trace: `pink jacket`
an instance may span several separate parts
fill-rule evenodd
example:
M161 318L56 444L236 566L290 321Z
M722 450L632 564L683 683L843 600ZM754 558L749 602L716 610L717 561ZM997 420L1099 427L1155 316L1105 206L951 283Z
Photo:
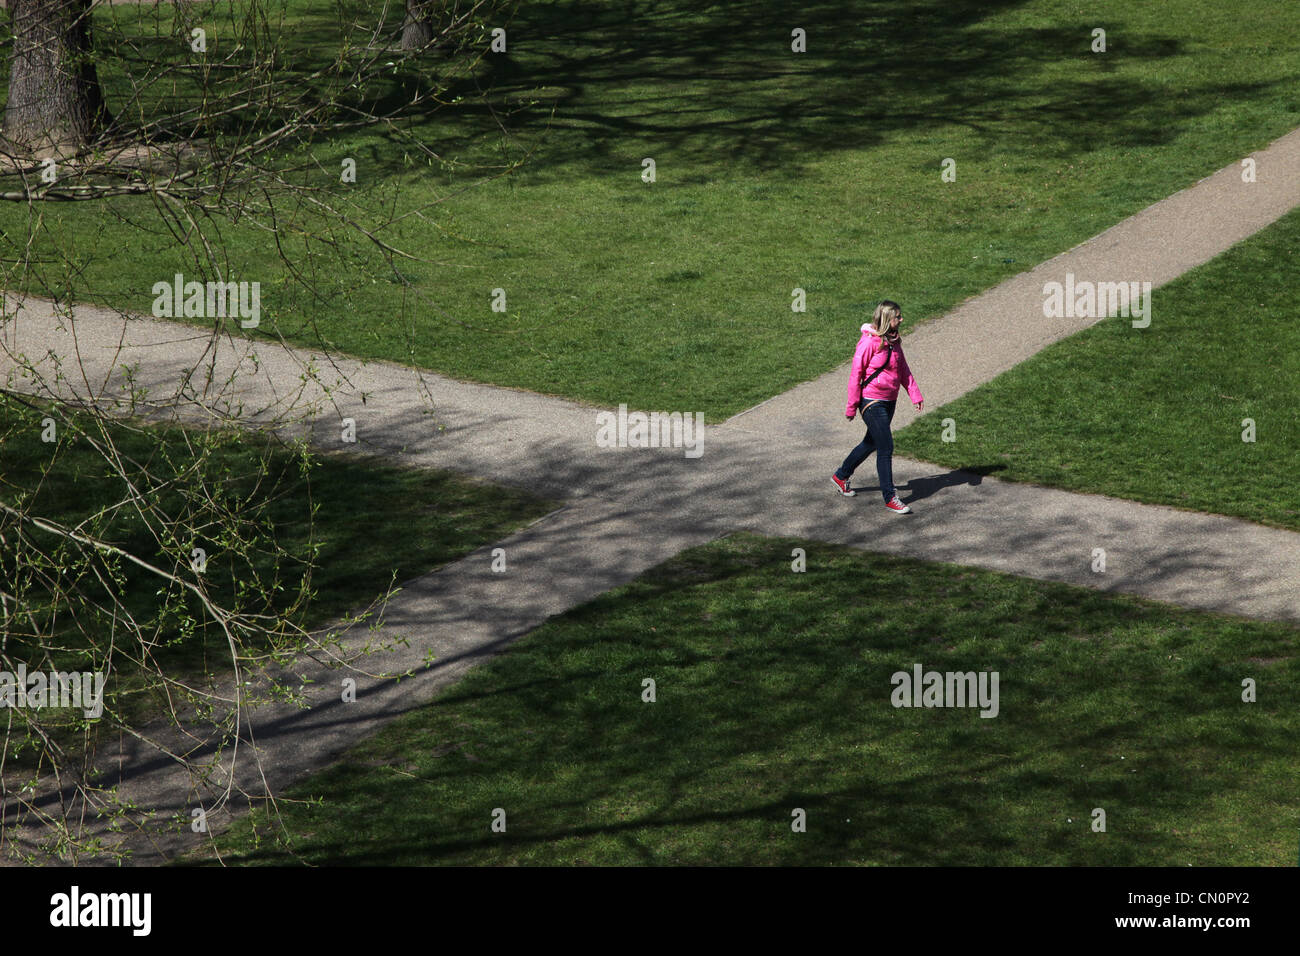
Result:
M849 376L845 414L849 417L854 413L860 399L895 401L900 386L905 387L912 404L919 404L923 396L910 370L900 344L894 346L888 356L879 336L867 325L863 325L861 338L856 349ZM860 384L887 360L885 368L864 388Z

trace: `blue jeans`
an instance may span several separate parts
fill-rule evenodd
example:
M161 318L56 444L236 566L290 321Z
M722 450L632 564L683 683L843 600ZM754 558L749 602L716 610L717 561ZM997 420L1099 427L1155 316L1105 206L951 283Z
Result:
M864 399L859 404L861 415L867 428L867 432L862 442L851 451L835 474L846 483L853 473L872 452L876 452L877 459L876 463L881 492L885 501L890 501L896 493L892 475L892 461L893 443L890 428L897 401L879 401L867 408L861 407L871 400Z

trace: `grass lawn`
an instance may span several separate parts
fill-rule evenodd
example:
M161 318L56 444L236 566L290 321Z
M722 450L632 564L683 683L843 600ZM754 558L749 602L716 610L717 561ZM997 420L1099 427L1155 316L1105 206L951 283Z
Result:
M1300 255L1300 209L1262 232L1152 294L1153 310L1150 327L1136 330L1125 317L1108 319L1051 347L963 397L925 415L895 435L897 453L953 467L991 462L1004 465L998 477L1230 515L1300 531L1300 417L1294 403L1300 392L1300 289L1294 266ZM942 441L942 420L954 419L956 441ZM1254 442L1244 440L1247 419L1254 421Z
M736 535L682 554L626 586L553 619L416 712L403 717L280 801L290 845L262 810L218 840L227 864L886 864L1291 865L1295 854L1294 774L1300 738L1298 628L1249 621L983 571L877 556L822 544ZM893 708L891 675L918 665L938 671L993 670L1000 674L999 714L985 719L975 709ZM792 547L807 549L807 572L791 572ZM1242 702L1242 680L1258 684L1258 703ZM494 808L506 810L506 833L490 830ZM807 811L807 832L792 832L793 809ZM1091 813L1106 810L1106 833L1091 831ZM656 681L656 702L642 701L644 678Z
M389 213L406 217L379 235L425 259L386 270L365 241L326 236L323 224L300 208L280 209L282 236L295 267L317 284L317 299L291 282L270 237L247 221L221 226L228 278L262 282L262 330L451 374L606 404L700 412L717 421L834 367L852 350L863 315L883 296L905 302L911 321L922 321L1076 243L1300 125L1300 8L1291 0L1259 0L1247 15L1213 0L1134 4L1126 0L884 0L869 5L773 0L724 4L572 1L524 3L509 24L508 54L488 58L478 79L492 94L404 120L443 160L432 165L376 135L323 136L302 150L320 161L319 183L346 197L357 220L376 225ZM76 276L61 295L150 311L152 284L194 267L145 196L109 202L0 206L5 287L51 294L41 278ZM117 32L155 36L155 55L185 56L171 4L98 7L97 31L107 47ZM281 15L290 44L283 69L308 69L326 55L336 18L332 4L288 0ZM127 96L121 66L108 57L99 67L111 106ZM486 168L533 152L525 168L513 175L470 189ZM391 97L420 82L415 68L394 68ZM358 160L356 185L336 182L343 157ZM191 103L194 87L146 91ZM807 290L808 312L790 311L794 288ZM794 28L807 31L807 53L789 50ZM1107 52L1090 52L1095 27L1107 30ZM642 159L656 159L657 182L642 182ZM957 161L957 182L940 181L945 157ZM491 312L491 291L505 289L507 311ZM405 215L440 200L426 218ZM229 43L218 20L211 43Z
M304 627L316 628L343 614L361 611L395 585L449 562L542 516L554 505L526 493L463 480L447 473L394 467L367 456L329 453L303 470L303 460L265 435L222 433L206 448L197 432L129 423L109 427L122 460L148 463L156 484L131 469L143 498L158 502L166 516L208 533L170 549L161 547L168 531L156 518L150 530L130 507L118 508L125 491L88 442L105 438L89 420L81 419L85 435L65 430L56 445L41 442L43 413L0 396L0 500L119 547L190 580L190 546L199 543L210 553L203 581L223 606L257 610L269 606L247 587L253 579L278 587L268 605ZM230 650L194 600L165 611L160 580L124 562L103 562L124 602L153 644L146 652L136 641L124 642L122 622L95 606L107 607L104 579L64 548L62 579L75 594L54 604L39 582L26 595L36 622L15 618L0 648L8 661L25 663L32 669L103 670L107 637L116 634L115 670L108 675L106 709L137 718L161 706L160 689L129 666L144 653L173 676L230 671ZM288 554L278 558L265 546L240 554L219 514L205 506L209 495L235 505L239 516L266 529ZM7 543L0 557L0 576L6 591L15 591L32 576L32 562L15 520L0 514L0 533ZM27 526L25 534L48 551L55 549L53 535ZM307 603L292 611L304 585L310 591Z

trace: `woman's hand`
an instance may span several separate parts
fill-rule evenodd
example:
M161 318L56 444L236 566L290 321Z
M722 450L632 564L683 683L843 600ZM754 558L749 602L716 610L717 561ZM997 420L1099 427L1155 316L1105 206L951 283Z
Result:
M919 412L923 410L924 400L917 403L913 403L915 409Z

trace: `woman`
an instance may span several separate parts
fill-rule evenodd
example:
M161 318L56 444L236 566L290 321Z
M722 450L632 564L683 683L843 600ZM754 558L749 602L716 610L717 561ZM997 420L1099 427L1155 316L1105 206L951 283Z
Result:
M851 451L832 479L842 495L853 496L857 493L849 487L849 480L855 470L874 449L877 456L877 473L886 507L899 514L910 513L910 508L898 498L892 476L892 436L890 430L900 383L905 389L918 412L923 409L923 397L903 354L898 330L901 322L901 307L886 299L877 306L871 322L861 326L862 336L857 346L849 377L846 417L851 420L860 406L867 432L862 442Z

